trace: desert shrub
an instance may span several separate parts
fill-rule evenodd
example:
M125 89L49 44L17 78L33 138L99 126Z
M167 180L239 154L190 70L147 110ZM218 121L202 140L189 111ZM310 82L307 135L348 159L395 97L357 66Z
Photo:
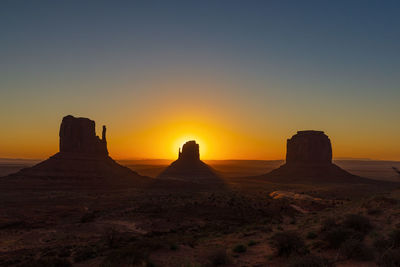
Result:
M96 217L96 214L93 212L87 212L81 217L80 222L82 223L86 223L94 221Z
M58 257L67 257L71 256L71 252L69 247L65 247L61 248L58 252Z
M212 266L217 266L229 264L231 262L230 258L227 253L225 249L219 248L221 249L218 249L209 254L209 260Z
M378 260L378 265L382 267L396 267L400 266L400 249L390 249L381 254Z
M292 258L289 262L289 267L327 267L334 266L327 259L313 255L309 254L310 255L300 256L296 256Z
M102 267L115 266L136 266L134 265L148 266L148 267L152 266L151 262L148 259L150 252L158 249L162 247L159 240L155 239L156 240L149 240L145 239L143 240L136 240L133 244L132 242L129 246L125 246L118 249L114 249L111 253L106 256L101 265Z
M359 240L363 240L365 236L372 228L370 221L367 217L361 215L353 214L348 214L345 218L342 223L338 224L333 218L329 218L324 221L321 226L322 236L322 240L326 241L329 248L339 248L341 244L347 240L352 239Z
M179 246L176 244L174 243L170 245L170 250L171 250L175 251L179 249Z
M379 237L373 241L373 245L374 249L378 252L382 252L390 247L390 241L387 239L383 237Z
M329 217L322 221L321 226L321 230L322 232L331 230L331 229L336 227L337 225L336 220L333 218Z
M44 258L31 262L27 265L24 266L37 267L68 267L72 266L70 262L69 261L65 259L55 258Z
M343 226L347 228L353 229L355 231L365 234L369 232L372 228L371 222L370 222L369 218L366 217L361 215L355 214L348 214L345 218L343 222Z
M383 213L382 209L380 208L368 207L367 210L367 214L370 215L379 215Z
M302 239L297 233L288 231L286 232L281 232L274 234L271 238L271 244L277 251L278 256L288 256L294 254L305 254L307 251L304 241Z
M97 253L98 255L96 248L89 246L87 247L85 247L75 252L74 258L74 262L81 262L97 257Z
M316 249L320 249L325 247L325 242L324 242L320 240L317 240L311 243L311 248Z
M195 262L187 262L182 266L187 267L201 267L203 266L199 263Z
M118 238L118 233L114 227L108 227L110 228L106 228L103 235L103 238L105 242L108 247L113 248L117 246L118 241L119 237Z
M323 236L323 240L328 243L328 247L333 248L339 248L341 244L347 240L356 236L356 234L353 230L345 228L340 226L337 226L325 232Z
M314 232L311 231L309 232L308 233L306 237L308 238L306 239L315 239L317 236L318 235Z
M396 248L400 248L400 229L397 229L393 231L389 234L389 240L391 247Z
M382 204L390 205L394 205L398 204L398 200L384 196L377 196L373 198L374 201Z
M243 253L247 251L247 247L246 246L242 244L240 244L236 245L233 249L233 252L238 253Z
M141 265L146 266L147 266L147 255L141 251L131 247L126 247L128 248L124 248L116 250L109 254L103 261L100 267L117 266L133 266L141 264Z
M251 240L248 242L248 246L253 246L259 243L253 240Z
M360 260L361 261L368 260L372 260L373 258L373 252L370 248L366 247L364 243L362 241L355 239L349 239L344 242L341 246L339 250L339 253L343 258L348 259Z

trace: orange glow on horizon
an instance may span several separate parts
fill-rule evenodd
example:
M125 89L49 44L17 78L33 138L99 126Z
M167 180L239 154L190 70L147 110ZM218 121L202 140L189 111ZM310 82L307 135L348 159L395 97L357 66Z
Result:
M255 160L278 160L286 158L286 140L300 130L308 129L323 130L332 140L334 158L366 158L388 160L400 160L397 124L391 124L384 131L380 128L368 129L372 125L369 119L347 122L345 130L343 126L344 116L335 116L342 119L328 120L317 113L301 115L275 103L272 96L269 105L264 104L269 98L262 98L262 104L246 100L246 96L234 92L235 86L225 81L213 80L182 79L178 76L137 85L148 90L141 96L139 105L130 105L135 96L127 93L123 98L108 99L105 94L102 99L107 99L108 103L98 103L94 112L83 109L71 114L78 117L87 117L96 121L97 134L101 134L101 126L106 124L109 155L115 159L160 159L177 160L178 150L187 141L194 140L200 145L200 156L202 160L246 159ZM7 126L0 133L0 157L45 159L58 151L58 132L62 117L69 114L70 109L65 108L57 112L43 113L28 119L22 118L6 117L2 124ZM134 92L132 85L126 85L126 92ZM109 105L113 106L112 112L102 107ZM154 91L160 92L154 95Z

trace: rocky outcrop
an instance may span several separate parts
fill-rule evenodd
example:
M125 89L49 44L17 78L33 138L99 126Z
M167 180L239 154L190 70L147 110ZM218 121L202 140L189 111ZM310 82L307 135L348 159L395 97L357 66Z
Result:
M52 178L52 179L67 178L70 180L86 180L90 178L112 178L107 181L117 182L121 177L124 181L128 181L124 178L132 178L131 181L141 181L148 180L126 167L120 165L113 160L108 154L106 136L106 127L103 126L102 136L101 140L96 134L95 129L95 122L87 118L77 118L70 115L64 117L61 124L59 133L60 141L60 151L46 160L32 167L24 169L13 176Z
M64 117L62 121L59 134L60 139L60 153L73 153L91 155L107 156L108 154L106 136L106 128L107 127L103 126L102 140L96 135L95 128L95 122L87 118L76 118L70 115Z
M182 152L180 148L179 149L178 159L180 160L189 161L196 161L200 160L199 147L199 146L194 140L186 142L183 146L182 148Z
M321 131L298 131L296 135L291 138L287 140L287 145L286 164L332 164L332 149L330 139Z
M276 200L281 199L285 199L291 202L290 206L299 212L305 214L312 212L319 211L324 209L332 205L329 200L326 200L308 195L306 194L287 191L275 191L268 194L271 198Z
M278 168L263 176L262 177L272 182L285 183L301 183L305 182L318 183L341 183L345 182L356 183L360 183L371 182L371 180L359 177L351 174L332 163L332 148L330 140L322 131L299 131L293 137L287 140L287 148L286 163Z
M210 182L221 182L214 170L209 166L200 160L199 145L194 141L188 141L183 145L182 150L179 150L178 159L168 166L158 177L160 178L164 178L180 180L197 183Z

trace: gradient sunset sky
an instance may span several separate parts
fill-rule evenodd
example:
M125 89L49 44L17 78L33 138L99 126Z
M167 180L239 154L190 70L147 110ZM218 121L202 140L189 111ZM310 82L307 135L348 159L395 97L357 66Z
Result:
M5 1L0 2L0 157L17 158L45 158L58 151L58 132L62 117L68 114L90 118L96 121L99 135L102 124L107 125L108 143L111 156L118 159L161 158L176 159L179 146L185 141L195 138L200 144L202 159L281 159L285 157L286 140L299 130L324 130L333 142L334 158L345 157L400 160L400 1L394 1L203 1Z

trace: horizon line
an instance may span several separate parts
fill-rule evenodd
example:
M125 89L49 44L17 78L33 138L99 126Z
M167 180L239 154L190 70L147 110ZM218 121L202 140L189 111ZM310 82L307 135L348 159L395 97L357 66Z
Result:
M238 158L229 158L225 159L202 159L200 160L207 161L285 161L285 159L252 159L246 158L248 159ZM343 157L336 157L338 158L333 158L333 161L341 160L366 161L379 161L396 162L400 162L400 158L399 160L381 159L363 158ZM152 161L150 160L158 161L156 160L162 161L160 160L169 161L174 161L178 159L176 158L172 159L164 158L112 158L116 161L147 161L145 160ZM15 158L11 157L0 157L0 161L6 160L15 161L42 161L47 159L50 157L42 158L23 158L19 157Z

